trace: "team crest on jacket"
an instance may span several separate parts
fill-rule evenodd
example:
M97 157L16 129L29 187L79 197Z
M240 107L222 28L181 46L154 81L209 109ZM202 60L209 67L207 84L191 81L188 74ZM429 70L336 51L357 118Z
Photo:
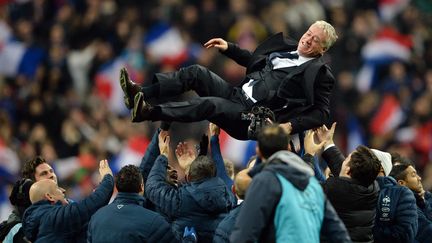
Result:
M391 200L389 196L387 195L382 199L381 208L381 214L379 219L382 221L390 221L389 215L390 213L390 204Z
M118 207L116 208L121 209L124 205L123 204L120 204L116 206Z

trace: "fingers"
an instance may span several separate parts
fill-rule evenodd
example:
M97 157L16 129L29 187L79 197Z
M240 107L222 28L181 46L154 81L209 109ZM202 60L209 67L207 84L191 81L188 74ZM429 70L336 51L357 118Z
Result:
M100 169L105 168L108 166L108 162L105 158L105 160L101 160L99 164L99 168L102 168Z
M334 122L331 127L330 131L333 133L334 133L336 126L336 122Z
M218 38L215 38L211 39L204 44L204 47L208 49L209 48L213 47L217 44L221 42L219 41L222 39Z

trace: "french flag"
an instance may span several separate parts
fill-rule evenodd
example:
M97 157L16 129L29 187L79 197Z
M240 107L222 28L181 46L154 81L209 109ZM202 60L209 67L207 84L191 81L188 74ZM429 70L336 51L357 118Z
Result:
M20 74L24 75L29 78L33 78L36 73L38 67L43 61L46 57L46 52L41 48L35 45L31 46L27 46L23 43L15 39L10 28L4 21L0 21L0 75L8 77L14 77Z
M230 136L225 132L222 129L219 138L222 156L230 160L234 163L236 167L241 167L241 168L245 167L250 157L256 154L255 149L256 145L256 141L250 140L244 141L235 139Z
M392 21L396 15L403 11L408 5L410 1L411 0L380 0L379 3L379 12L381 19L385 22Z
M376 75L376 70L382 66L387 65L395 60L408 61L411 55L411 49L413 46L413 41L412 36L399 33L397 30L391 27L383 27L377 34L374 40L367 43L362 49L362 56L364 63L357 76L357 87L359 91L364 92L368 91L374 83L377 78Z
M166 65L170 65L176 67L188 59L187 47L186 43L182 37L180 31L176 28L164 23L159 23L151 28L148 32L144 39L148 52L152 59L156 60L156 61Z
M405 114L401 108L399 102L394 95L389 94L384 96L380 106L372 119L370 126L370 131L375 135L383 135L390 131L394 130L403 122L405 118Z
M125 144L122 148L117 157L110 161L110 165L112 168L113 172L119 171L122 167L130 164L134 165L139 166L146 150L150 142L146 136L142 135L133 135L135 136L130 136Z
M105 101L110 111L114 112L116 114L123 115L128 113L128 111L124 104L123 97L124 95L120 85L119 80L120 69L127 66L125 59L119 57L104 65L100 69L96 74L95 79L95 87L94 91L96 95L104 101Z
M347 131L348 131L346 139L347 145L347 151L349 152L353 151L360 145L366 145L366 140L364 134L364 132L358 120L355 116L351 115L348 119L347 126Z

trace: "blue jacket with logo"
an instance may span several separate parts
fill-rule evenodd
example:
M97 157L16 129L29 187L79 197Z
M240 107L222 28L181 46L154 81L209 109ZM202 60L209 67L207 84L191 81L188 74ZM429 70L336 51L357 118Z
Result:
M92 216L88 229L88 242L99 242L103 243L116 242L162 242L178 242L175 238L167 221L160 215L144 207L145 200L142 196L136 193L131 193L119 192L114 201L110 204L100 209Z
M172 219L172 225L173 231L177 239L181 239L185 226L194 227L197 233L199 242L212 242L215 229L220 222L235 204L232 196L232 192L228 191L225 183L219 177L214 177L183 184L178 187L173 186L166 182L166 172L168 161L164 155L159 155L149 174L145 188L145 194L146 198L156 205L159 210L169 218Z
M376 180L380 187L379 198L378 196L375 223L373 228L374 242L385 242L399 243L407 242L405 243L413 242L417 233L418 225L417 219L416 200L412 191L405 187L398 185L395 179L391 177L385 177L379 176Z
M295 154L288 151L279 151L269 158L267 162L253 170L261 172L252 175L253 179L247 191L245 200L236 221L230 240L237 243L248 242L320 242L320 235L326 236L330 242L351 242L347 230L330 203L326 198L320 184L314 176L313 171L302 159Z
M94 213L100 208L108 204L112 194L114 186L114 178L110 175L105 175L102 181L96 190L89 196L80 202L71 203L67 205L63 205L59 202L53 205L49 201L43 200L35 203L26 210L23 217L23 227L26 238L32 242L86 242L87 224Z

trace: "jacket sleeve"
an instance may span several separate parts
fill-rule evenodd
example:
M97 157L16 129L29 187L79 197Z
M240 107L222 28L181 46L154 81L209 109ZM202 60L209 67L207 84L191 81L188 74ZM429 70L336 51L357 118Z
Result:
M398 200L394 218L394 224L382 226L381 224L376 224L373 230L375 240L387 240L391 239L392 242L413 242L418 230L418 218L417 211L416 200L412 192L407 188L401 187L399 200ZM377 211L376 220L379 220L379 218L382 213L378 204Z
M242 66L247 67L247 66L251 60L252 56L252 54L250 51L243 49L242 49L236 44L232 43L228 43L228 48L226 51L220 52L224 55L235 61L238 64Z
M325 150L322 154L322 158L326 161L328 166L329 166L331 173L332 171L333 176L338 177L340 173L342 166L343 161L345 160L345 156L343 154L339 149L337 146L333 146Z
M149 232L151 232L147 241L148 242L168 243L175 242L180 242L175 237L173 233L169 223L161 216L156 214L154 218L153 223Z
M321 169L318 161L315 157L307 153L303 155L302 158L306 163L307 164L314 170L315 178L321 183L325 182L326 179L324 174Z
M326 198L325 205L324 214L324 218L322 223L321 234L327 241L332 242L348 243L352 241L351 240L348 232L344 224L337 214L331 203Z
M88 223L92 215L100 208L107 205L112 195L113 190L114 186L114 180L112 175L105 175L102 181L95 191L88 196L80 202L72 203L60 208L61 211L56 214L56 225L64 226L66 221L71 232L80 230L82 226Z
M292 125L292 134L299 133L299 132L318 127L327 122L328 122L330 114L330 97L335 81L333 76L327 68L322 68L315 81L313 90L314 100L312 106L302 112L294 117L288 120Z
M159 155L157 158L155 163L150 172L147 182L145 186L145 194L146 198L156 205L161 212L166 215L170 218L177 212L180 204L180 197L178 188L169 184L166 180L166 176L168 161L167 157L163 155Z
M146 151L142 159L139 167L143 178L144 184L146 184L148 176L152 167L153 167L155 161L157 157L160 153L158 145L158 136L160 132L160 131L159 127L158 129L154 134L150 143L148 146Z
M229 190L231 190L231 186L233 185L233 181L228 175L225 167L224 162L220 149L218 135L217 137L216 135L211 137L210 141L211 149L211 154L216 166L217 172L217 176L222 179L225 183Z
M238 216L229 241L238 243L245 242L257 242L259 241L263 231L267 226L272 224L273 212L281 196L281 186L276 176L271 172L267 171L263 171L254 177L246 193L246 197Z
M428 219L422 210L418 207L417 206L418 222L418 231L416 237L415 237L418 242L423 243L430 242L431 237L432 233L432 221Z

